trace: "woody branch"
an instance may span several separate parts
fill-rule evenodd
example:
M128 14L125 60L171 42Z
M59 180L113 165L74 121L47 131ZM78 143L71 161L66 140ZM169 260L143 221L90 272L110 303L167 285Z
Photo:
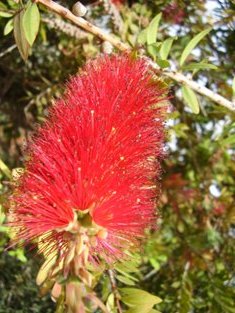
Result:
M85 30L100 38L101 40L110 42L116 48L121 51L125 51L131 48L125 43L124 43L112 35L107 33L98 27L87 21L84 18L75 16L70 10L55 2L51 0L35 0L35 2L39 3L45 6L50 10L58 14L62 17L68 19L76 25ZM158 67L158 65L152 61L150 61L150 65L164 76L169 78L179 83L185 84L198 93L209 98L211 100L219 105L224 107L232 111L235 111L235 103L232 102L220 95L203 86L200 86L197 82L190 79L183 75L182 73L174 71L164 70Z

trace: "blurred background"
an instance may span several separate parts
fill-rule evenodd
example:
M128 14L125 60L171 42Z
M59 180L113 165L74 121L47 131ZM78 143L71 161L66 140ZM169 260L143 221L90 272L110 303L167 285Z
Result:
M235 307L235 176L235 114L213 103L205 97L199 96L200 112L197 116L183 101L179 85L173 81L164 80L169 86L170 100L172 105L166 125L167 130L166 157L163 164L162 183L162 193L159 202L159 226L157 230L149 234L138 259L138 270L124 277L117 277L119 285L136 285L162 298L163 302L157 306L159 311L169 313L235 313ZM24 155L27 140L44 120L51 102L63 93L63 83L89 59L104 51L100 39L78 29L42 8L39 34L33 46L31 54L25 63L22 59L15 44L13 33L10 30L10 18L1 14L1 10L16 10L17 2L12 0L0 1L0 181L0 313L54 312L55 308L49 296L44 296L35 284L35 277L41 261L39 257L35 258L35 252L20 248L6 250L9 237L4 221L11 191L10 177L17 174L17 168L23 167ZM201 66L200 70L185 67L183 71L186 76L192 77L201 84L229 99L233 98L232 83L235 72L234 64L235 58L235 2L226 0L216 1L184 1L141 0L137 1L114 1L116 14L111 14L104 4L90 1L82 1L87 4L88 12L86 18L107 31L114 33L124 41L134 46L141 30L147 27L154 16L162 11L162 18L158 33L159 42L174 36L174 42L170 52L169 61L173 69L177 68L182 51L188 41L201 31L211 26L212 30L208 36L204 38L190 56L187 63L203 62L215 65L216 69ZM102 299L106 300L105 277L96 289ZM70 9L75 1L57 1Z

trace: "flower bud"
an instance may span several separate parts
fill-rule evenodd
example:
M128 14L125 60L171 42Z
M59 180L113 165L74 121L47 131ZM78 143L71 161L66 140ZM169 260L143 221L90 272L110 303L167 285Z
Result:
M113 51L113 46L110 42L106 41L105 40L102 44L102 52L106 54L111 54Z
M77 16L80 17L86 16L84 15L87 13L87 9L82 3L78 1L78 2L75 3L72 8L72 13Z

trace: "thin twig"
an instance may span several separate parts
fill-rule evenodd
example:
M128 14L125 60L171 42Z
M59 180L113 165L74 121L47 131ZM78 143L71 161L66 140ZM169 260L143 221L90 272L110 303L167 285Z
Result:
M78 26L87 31L93 34L98 37L104 41L109 41L113 46L122 51L130 49L128 45L122 42L114 36L107 33L98 27L80 17L75 16L71 11L59 4L51 0L35 0L35 2L39 3L45 6L50 9L50 10L71 21ZM232 111L235 111L235 103L232 102L220 95L203 86L201 86L196 82L188 78L181 73L173 71L166 70L159 68L157 64L150 60L149 61L152 68L157 70L160 74L173 80L177 82L182 83L186 85L195 91L202 95L207 97L214 102Z
M154 269L152 270L143 277L142 281L146 281L147 280L153 276L158 272L158 269Z
M0 58L4 56L9 53L17 47L15 43L14 45L11 46L4 51L0 53Z
M110 1L112 0L102 0L104 7L106 11L110 16L112 20L114 26L116 30L121 31L123 28L123 21L121 17L120 13L116 6Z
M112 289L114 296L115 303L117 307L117 311L118 313L122 313L123 312L122 309L120 302L120 297L117 287L116 280L114 275L113 270L109 269L108 272L109 277L111 284Z

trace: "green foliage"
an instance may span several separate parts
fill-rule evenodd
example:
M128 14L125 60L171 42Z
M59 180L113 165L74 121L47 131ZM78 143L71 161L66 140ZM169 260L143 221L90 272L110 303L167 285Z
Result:
M147 292L139 289L133 288L121 288L120 290L122 297L121 296L121 301L125 303L128 307L131 307L125 312L130 313L150 313L154 305L159 304L162 300L158 297L154 296Z
M233 79L232 88L233 92L233 96L235 99L235 76Z
M26 38L23 25L24 17L25 13L25 9L22 9L21 11L14 16L14 36L16 44L23 59L25 61L27 60L30 52L30 45Z
M151 21L147 29L146 37L147 45L151 45L155 43L157 38L158 28L160 20L161 20L162 14L160 13Z
M171 49L174 39L175 38L169 38L165 40L162 44L159 52L160 54L160 56L162 60L166 60L167 59Z
M13 19L9 19L4 28L4 31L3 32L5 36L9 34L13 29L14 28Z
M0 12L0 17L4 17L7 18L12 17L12 14L7 12L1 11Z
M182 53L180 60L180 66L182 66L187 58L191 52L197 45L211 30L211 28L204 30L198 34L192 39L190 41L185 48Z
M192 89L187 86L182 86L182 94L184 99L186 103L191 109L193 113L198 114L200 110L200 109L197 97L195 93Z
M40 20L40 14L38 9L37 4L30 1L27 6L23 17L23 31L28 42L30 46L32 46L35 40L39 30Z
M203 61L198 63L193 62L189 64L182 67L183 71L184 70L194 71L194 74L196 69L196 71L201 70L207 70L211 69L216 70L217 68L218 67L213 64L210 64Z

